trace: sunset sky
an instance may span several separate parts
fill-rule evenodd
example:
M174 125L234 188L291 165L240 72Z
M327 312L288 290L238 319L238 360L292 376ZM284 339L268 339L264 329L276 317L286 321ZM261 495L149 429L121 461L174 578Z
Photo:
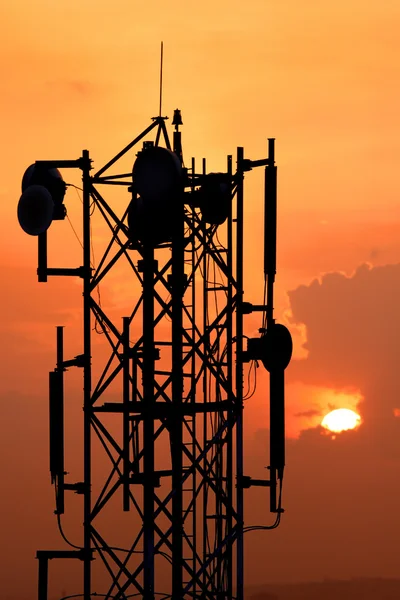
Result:
M398 333L400 329L400 216L398 164L400 159L400 3L396 0L373 2L357 0L285 0L143 2L91 0L3 0L0 21L1 158L0 205L2 228L0 261L1 277L1 383L0 462L2 471L0 573L1 598L27 600L36 597L36 549L63 547L56 528L48 467L47 371L54 368L55 325L79 325L80 283L64 279L37 284L36 241L21 230L15 217L22 174L35 159L79 157L83 148L88 148L98 168L134 138L158 112L159 42L164 41L164 113L171 117L178 106L182 111L184 158L206 156L210 170L224 169L227 155L244 145L246 158L266 157L268 137L275 137L279 184L279 226L276 318L290 327L295 343L295 357L287 372L287 406L288 448L283 525L272 533L249 533L246 549L246 581L253 584L374 576L395 577L399 574L400 420ZM262 197L263 173L251 171L246 178L245 292L247 301L262 303ZM257 394L246 403L246 461L250 475L262 477L267 459L266 375L259 369ZM82 251L67 221L58 224L49 264L75 266ZM363 419L359 429L332 438L318 427L324 415L334 408L356 408ZM267 499L258 489L248 493L248 513L253 521L268 522ZM71 188L65 197L69 216L79 234L81 201ZM103 291L111 303L121 301L118 281L115 288ZM68 589L68 576L60 572L54 594ZM246 318L246 333L251 336L259 326L257 317ZM66 528L79 535L79 526L66 519ZM67 337L67 350L80 353Z

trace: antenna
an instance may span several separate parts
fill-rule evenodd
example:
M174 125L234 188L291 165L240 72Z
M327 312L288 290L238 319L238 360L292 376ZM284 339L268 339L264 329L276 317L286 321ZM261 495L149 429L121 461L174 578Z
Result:
M284 372L291 358L292 343L289 331L272 318L272 289L276 268L276 170L271 137L268 158L246 160L243 147L237 148L237 170L233 172L233 157L229 154L225 172L208 172L205 157L198 169L193 158L189 169L183 166L179 108L173 112L173 152L162 110L163 42L161 44L159 116L92 176L92 163L88 149L77 159L36 161L24 177L18 215L22 229L38 238L38 280L43 283L53 276L80 277L83 290L82 341L73 342L84 352L64 361L62 326L57 327L57 363L50 375L50 473L57 492L56 510L59 520L68 506L67 496L71 491L82 496L83 546L68 550L39 551L39 600L48 600L48 560L78 558L83 568L83 600L92 599L99 584L123 599L139 593L143 600L154 600L160 594L173 599L244 600L243 534L254 529L267 529L278 526L282 512L281 493L285 462L284 429ZM256 305L244 301L243 279L244 219L244 172L267 166L265 202L267 211L265 272L272 287L266 304ZM258 480L244 474L243 455L244 363L259 359L270 374L270 476ZM47 267L47 241L52 221L66 217L64 202L65 185L57 168L79 169L82 173L82 210L83 254L76 267ZM73 483L65 472L64 428L68 394L64 396L63 377L71 366L83 369L83 478ZM119 315L102 308L96 296L104 279L112 285L114 269L123 263L125 280L138 291L130 307ZM244 490L253 486L269 487L270 511L277 516L273 526L244 527ZM132 511L131 540L103 539L103 522L115 520L117 487L121 490L119 511ZM104 225L112 231L99 247L98 265L94 274L91 262L91 232L93 207ZM265 327L260 329L261 337L250 338L244 351L244 316L254 311L268 312ZM127 208L109 205L103 186L125 185ZM121 159L143 139L143 148L136 153L131 173L116 170ZM95 551L103 559L105 569L92 568ZM95 453L92 440L98 438L106 452ZM97 330L105 333L102 346L93 342ZM158 460L161 453L168 458L166 470ZM158 556L167 556L169 565L159 565ZM120 557L126 540L129 557Z
M163 74L163 41L161 41L160 58L160 85L159 106L159 117L161 117L162 111L162 94Z

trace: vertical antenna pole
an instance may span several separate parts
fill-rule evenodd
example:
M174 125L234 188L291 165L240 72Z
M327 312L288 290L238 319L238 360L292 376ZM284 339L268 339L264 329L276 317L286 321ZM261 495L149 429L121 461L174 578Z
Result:
M47 282L47 231L46 231L38 235L38 267L37 271L38 277L38 282Z
M277 169L275 165L275 142L274 138L268 138L268 164L265 169L265 193L264 216L264 273L267 280L267 327L271 326L273 321L274 286L276 271L276 251L277 229Z
M284 368L270 370L270 470L270 512L276 513L280 508L277 501L277 479L282 483L285 461L285 419Z
M38 590L38 600L48 600L48 557L43 555L44 553L38 551L37 556L39 563L39 567Z
M83 150L82 157L83 203L83 266L84 270L83 293L83 321L84 355L83 387L84 393L84 553L84 600L91 600L91 422L92 416L91 393L91 293L90 285L91 281L90 230L90 188L91 184L90 177L91 163L88 150Z
M243 498L243 488L241 484L243 475L243 316L242 312L243 292L243 196L244 192L243 185L243 168L244 150L241 146L237 148L237 192L236 197L237 201L236 268L237 291L236 304L236 401L237 405L236 446L237 494L237 600L243 600L244 586L244 559L243 518L244 509Z
M183 466L183 423L184 417L182 413L183 391L183 302L184 280L184 207L183 197L178 199L173 215L174 221L172 239L172 370L172 396L173 412L170 421L171 454L172 466L172 486L173 490L172 505L172 599L177 600L183 600L182 590L183 562L183 499L182 488Z
M123 402L124 406L123 417L123 511L129 511L129 486L130 466L129 443L129 430L130 426L129 411L129 403L130 369L129 346L129 335L130 321L129 317L123 317Z
M56 377L58 408L59 411L58 415L58 442L56 442L58 446L59 459L60 463L59 467L59 471L57 479L57 488L56 508L57 514L64 514L64 383L63 376L64 372L63 359L63 326L57 326L57 356Z
M229 393L229 399L231 403L229 410L229 420L233 417L232 411L234 399L233 388L234 363L233 360L233 316L234 312L233 291L232 281L234 281L233 270L233 250L232 227L232 202L230 202L227 223L227 256L228 278L227 304L228 308L227 323L227 362L228 366L227 381ZM234 484L233 477L234 470L233 463L233 430L229 428L227 435L227 495L229 507L233 507L233 488ZM228 598L233 598L233 540L227 546L226 555L227 593ZM232 530L232 509L227 510L227 530L230 534ZM227 171L232 183L232 155L227 156Z
M202 349L204 356L207 356L210 338L209 327L209 319L207 297L208 266L208 253L205 246L202 259L203 265L203 271L202 275L203 279L202 285L203 303L203 342ZM202 557L203 565L207 560L207 554L208 550L207 546L208 532L207 506L208 492L208 483L206 480L202 487L202 534ZM210 375L206 368L204 369L203 378L203 401L205 405L209 401L209 381ZM204 410L203 419L203 438L202 443L204 448L208 445L208 423L207 412ZM207 235L205 222L201 222L201 230L205 245ZM203 472L207 473L208 466L206 453L204 455L202 463ZM202 582L203 588L207 590L207 572L204 568ZM206 161L203 157L202 162L202 175L206 175Z
M198 526L197 519L197 509L198 499L194 493L193 502L192 525L193 545L192 556L193 572L197 573L197 564L198 558L197 547L197 530ZM196 240L193 232L195 224L195 216L196 214L194 206L191 209L191 223L192 227L191 236L192 240L191 253L191 265L192 273L194 273L196 268L197 255L196 250ZM196 340L196 277L193 277L192 284L192 295L191 299L192 307L192 317L193 319L191 332L192 340ZM191 362L191 382L190 401L195 407L196 399L196 356L194 352ZM191 452L194 460L198 454L196 435L197 430L196 425L196 414L194 411L193 416ZM195 185L195 181L194 177L195 171L195 159L192 157L191 166L191 192L194 193ZM193 585L193 598L197 598L197 589L198 581L194 578ZM195 470L192 476L193 489L197 490L197 475Z
M160 66L160 85L159 106L159 117L161 117L162 113L162 101L163 81L163 41L161 41L161 45Z
M143 372L143 399L144 403L143 418L143 465L144 473L143 496L143 555L144 571L143 575L144 591L144 600L154 600L154 504L155 500L154 487L154 471L155 465L154 442L154 406L155 402L154 385L155 356L154 335L154 272L155 268L154 249L148 244L144 244L143 251Z

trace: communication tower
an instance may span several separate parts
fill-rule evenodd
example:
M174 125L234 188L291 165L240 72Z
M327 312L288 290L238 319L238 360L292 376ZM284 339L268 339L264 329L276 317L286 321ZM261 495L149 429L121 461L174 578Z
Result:
M50 559L79 560L83 564L83 600L101 596L107 599L145 598L243 600L243 535L247 531L243 520L244 490L252 486L269 487L269 508L279 523L284 462L284 371L291 358L292 344L288 329L274 322L273 295L276 266L276 170L273 139L268 139L268 156L260 160L245 159L243 147L237 149L236 162L228 155L225 172L209 172L204 158L198 171L194 158L188 166L184 164L181 140L181 112L174 111L172 145L161 113L129 144L94 174L88 150L73 160L39 160L29 167L23 178L17 218L25 232L38 238L38 280L45 283L50 277L69 276L83 280L83 341L75 358L64 359L63 328L57 326L57 361L50 375L50 474L56 489L56 515L64 515L64 495L74 492L83 496L83 546L61 550L39 550L39 600L48 600L48 567ZM269 480L255 479L243 474L243 363L260 360L270 374L270 453ZM254 305L244 300L243 288L244 173L256 167L265 167L265 292L262 304ZM47 237L53 220L63 220L67 214L64 199L66 184L59 170L79 169L82 173L83 227L83 264L69 268L47 266ZM64 372L75 366L83 371L83 481L69 481L64 466ZM97 290L122 261L125 265L124 276L132 291L132 309L118 321L102 307ZM91 238L93 211L100 216L108 231L108 241L96 267L92 265ZM257 310L263 316L259 337L244 341L243 316ZM129 527L123 530L124 547L118 543L118 526L109 540L103 523L117 522L115 512L130 513ZM121 211L107 196L114 185L126 188L126 203ZM118 172L119 164L133 149L132 172ZM104 344L101 359L92 340L98 331L103 333ZM99 481L98 461L107 461L107 475Z

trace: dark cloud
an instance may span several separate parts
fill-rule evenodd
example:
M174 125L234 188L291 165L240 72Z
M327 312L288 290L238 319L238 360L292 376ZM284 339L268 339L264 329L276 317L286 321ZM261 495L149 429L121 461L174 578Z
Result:
M321 415L321 409L311 409L303 411L302 411L295 414L294 416L297 417L312 417Z
M396 375L399 363L398 346L400 319L398 308L400 297L400 264L371 268L367 265L361 265L351 278L339 273L330 273L323 276L321 280L315 280L308 286L302 286L289 293L294 322L306 324L308 359L300 361L294 361L289 372L289 378L316 385L330 386L335 389L359 389L364 396L363 413L380 420L393 417L393 409L400 405L400 383Z
M351 278L339 273L330 273L306 286L302 286L289 293L294 324L302 323L306 325L308 358L294 361L288 370L288 379L335 390L359 390L364 398L359 408L364 422L357 430L344 432L334 436L320 427L303 431L298 440L287 440L286 468L283 502L286 512L276 533L253 534L246 544L248 577L253 581L295 581L320 580L326 577L341 579L357 577L396 577L398 572L397 545L400 534L400 518L398 507L400 496L400 419L394 416L393 409L400 406L398 334L400 330L399 302L400 298L400 264L372 268L362 264ZM268 431L261 429L247 447L249 456L245 467L260 474L268 462ZM265 510L269 495L260 489L250 491L247 497L247 522L265 523L273 517ZM261 572L256 557L265 552L268 571ZM304 406L304 413L316 411L314 398L310 406Z

